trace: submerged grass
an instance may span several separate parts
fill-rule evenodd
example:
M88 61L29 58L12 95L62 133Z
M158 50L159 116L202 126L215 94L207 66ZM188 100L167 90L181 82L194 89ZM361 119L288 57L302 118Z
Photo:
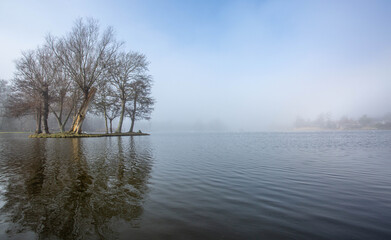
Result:
M79 138L98 137L103 137L122 136L141 136L150 135L146 133L133 132L121 133L97 134L86 134L88 133L77 134L66 132L64 133L58 133L46 134L40 133L42 134L35 134L29 135L29 138Z

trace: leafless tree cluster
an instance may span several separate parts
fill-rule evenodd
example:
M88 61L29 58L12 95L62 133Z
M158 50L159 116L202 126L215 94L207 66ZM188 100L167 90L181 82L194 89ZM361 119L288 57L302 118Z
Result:
M48 35L44 45L32 50L23 52L21 57L16 61L16 73L12 82L11 93L8 98L7 103L8 114L17 117L24 115L34 114L36 118L36 133L49 133L48 117L51 112L57 120L59 129L63 132L68 120L73 116L73 120L70 132L79 134L89 106L93 102L93 112L98 115L102 115L106 122L106 132L109 131L107 119L110 123L110 132L112 132L112 123L115 118L119 118L119 123L116 131L121 132L124 119L129 116L132 123L129 131L133 131L134 121L141 119L149 119L154 106L154 100L151 96L152 79L148 72L148 62L145 55L131 51L127 52L123 51L123 43L116 40L111 26L101 33L97 20L92 19L78 19L70 32L62 37Z

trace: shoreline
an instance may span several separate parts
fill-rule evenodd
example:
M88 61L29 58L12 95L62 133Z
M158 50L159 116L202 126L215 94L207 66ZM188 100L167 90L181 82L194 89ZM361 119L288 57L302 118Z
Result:
M388 129L381 129L372 127L356 128L328 128L310 127L303 127L301 128L294 128L290 131L297 132L311 132L320 131L318 132L325 131L359 131L378 130L390 130Z
M132 133L126 132L128 133L111 133L105 134L107 133L99 134L89 134L85 133L79 134L63 133L39 134L32 134L27 137L31 138L80 138L99 137L104 137L123 136L146 136L151 135L146 133L130 132Z

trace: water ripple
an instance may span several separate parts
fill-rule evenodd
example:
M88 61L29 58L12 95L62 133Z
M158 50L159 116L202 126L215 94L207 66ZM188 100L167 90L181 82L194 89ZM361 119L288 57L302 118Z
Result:
M147 137L123 137L84 139L28 139L19 135L0 136L0 238L28 239L32 237L41 238L84 239L128 239L129 235L134 239L385 239L391 238L391 131L353 131L349 132L295 133L246 133L158 134Z

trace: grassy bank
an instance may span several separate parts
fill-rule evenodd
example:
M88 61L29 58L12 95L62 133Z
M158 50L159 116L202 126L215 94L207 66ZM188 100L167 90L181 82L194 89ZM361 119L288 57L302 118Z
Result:
M146 133L131 132L133 133L119 133L99 134L89 134L85 133L79 134L67 133L63 133L43 134L35 134L29 135L29 138L79 138L98 137L103 137L122 136L141 136L150 135Z

